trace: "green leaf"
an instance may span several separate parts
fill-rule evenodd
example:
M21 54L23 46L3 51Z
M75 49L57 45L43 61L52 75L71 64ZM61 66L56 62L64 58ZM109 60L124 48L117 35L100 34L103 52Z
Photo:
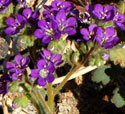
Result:
M27 107L29 102L30 102L29 98L25 95L23 96L21 96L14 99L14 104L18 106L23 108Z
M113 21L109 21L109 22L104 23L104 28L110 27L114 27L114 25Z
M25 45L30 47L34 45L34 41L37 39L32 35L23 35L22 38L24 39L24 43Z
M125 49L124 49L120 47L121 48L112 48L110 51L110 58L114 63L115 64L119 64L123 67L125 67Z
M18 85L20 84L16 81L14 81L10 83L9 86L9 91L12 92L17 92L19 88Z
M113 92L113 97L112 95L111 101L114 105L115 104L116 107L119 108L123 107L125 104L125 99L123 99L123 97L118 93L119 89L120 88L116 88Z
M100 83L101 82L105 85L109 83L110 82L110 78L106 73L105 71L108 67L109 69L109 66L102 66L100 67L93 73L92 80L93 81L97 83Z

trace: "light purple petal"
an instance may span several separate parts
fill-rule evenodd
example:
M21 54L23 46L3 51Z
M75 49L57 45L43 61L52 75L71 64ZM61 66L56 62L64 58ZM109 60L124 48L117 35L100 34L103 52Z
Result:
M60 10L57 14L56 16L56 20L61 23L62 22L66 20L66 12L64 10Z
M26 8L22 11L24 12L22 13L27 19L31 17L32 13L32 9L30 8Z
M14 59L17 65L21 65L22 59L23 59L22 55L18 54L20 55L16 55Z
M12 77L13 80L17 80L18 78L18 76L15 72L14 74L13 72Z
M105 32L105 37L111 37L115 35L116 35L115 30L113 27L110 27L106 28L104 32Z
M49 36L44 36L42 40L42 42L46 44L50 43L51 39Z
M43 56L48 59L48 57L51 57L51 51L50 51L46 49L44 49L43 52Z
M101 19L101 12L103 12L103 6L100 4L96 4L94 7L93 13L95 17L98 17L96 18Z
M26 56L23 60L21 64L23 64L20 66L25 67L29 64L30 60L29 56Z
M72 17L71 17L69 18L65 21L65 24L68 26L76 26L77 23L76 18Z

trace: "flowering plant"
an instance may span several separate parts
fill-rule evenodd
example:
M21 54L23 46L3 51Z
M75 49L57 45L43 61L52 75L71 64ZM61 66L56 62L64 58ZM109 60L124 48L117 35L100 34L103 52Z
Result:
M75 3L65 0L55 0L50 2L50 4L47 4L46 0L44 0L38 5L30 7L28 5L27 0L0 0L0 15L1 20L0 21L1 27L0 38L9 39L8 43L9 47L8 52L5 56L5 60L3 60L2 75L0 78L0 92L3 96L3 98L10 93L17 93L22 94L14 99L13 103L13 107L23 107L23 108L27 107L29 102L34 104L39 114L43 114L44 112L48 114L54 114L54 101L56 96L64 86L68 80L72 79L75 74L75 78L76 77L83 74L88 65L97 70L92 73L92 81L98 83L104 86L113 82L116 84L111 101L113 103L118 107L121 107L125 105L124 97L122 97L122 93L120 93L123 88L124 82L120 81L125 78L121 75L123 70L115 71L118 66L120 70L125 68L125 58L124 39L121 34L125 31L125 17L124 12L119 10L115 5L109 4L103 5L99 3L95 4L88 3L84 8L84 3L80 0L79 4ZM68 72L62 70L62 74L67 76L62 77L61 80L62 81L58 80L60 75L62 76L59 70L65 68L66 65L71 67L67 68ZM117 102L118 97L121 102ZM47 99L44 97L47 96ZM26 99L23 101L21 100ZM1 54L1 48L0 51Z

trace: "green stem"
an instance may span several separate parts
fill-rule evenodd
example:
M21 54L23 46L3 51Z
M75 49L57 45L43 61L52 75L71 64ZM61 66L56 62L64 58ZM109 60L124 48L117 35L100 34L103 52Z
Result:
M36 108L37 108L38 114L42 114L41 113L40 109L39 104L34 94L35 93L30 92L30 94L29 92L30 96L32 99Z
M53 112L53 109L54 105L53 107L54 103L54 98L53 94L52 85L51 83L47 83L47 87L48 97L48 105L50 109L51 112Z
M62 88L71 76L74 72L78 70L79 68L85 64L89 57L91 53L94 49L94 47L90 49L88 53L87 53L85 57L81 62L81 64L75 67L76 66L74 66L64 79L58 86L53 93L54 97L57 93L58 95L58 93Z
M50 110L44 99L41 95L40 91L35 88L37 90L35 90L39 98L41 103L42 103L43 106L49 114L51 114Z

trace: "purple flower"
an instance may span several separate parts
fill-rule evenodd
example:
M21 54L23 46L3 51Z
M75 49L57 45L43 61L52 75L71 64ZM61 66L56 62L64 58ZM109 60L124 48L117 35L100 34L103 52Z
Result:
M0 0L0 12L2 12L8 7L12 0Z
M83 36L83 39L88 41L89 40L93 40L95 36L96 32L96 31L98 27L96 24L92 24L87 28L89 29L83 28L81 29L80 32Z
M109 59L109 54L107 53L105 53L103 57L102 55L103 60L105 60L105 61Z
M113 5L109 5L105 7L104 8L101 4L97 4L93 6L92 5L88 5L87 4L86 9L90 14L91 16L96 18L104 22L112 20L116 14L116 7Z
M6 25L7 23L8 28L5 29L5 33L9 35L14 35L19 32L20 32L20 31L23 27L24 29L25 23L26 22L24 17L22 15L18 14L17 14L15 19L11 17L6 20Z
M60 10L57 14L56 17L56 21L58 24L59 29L62 33L63 34L67 33L68 35L72 35L76 34L76 27L77 23L76 18L72 17L67 18L66 16L66 12L64 10Z
M117 13L113 19L113 21L120 29L125 30L125 15L120 13Z
M50 41L54 38L55 39L59 39L61 35L61 34L58 29L58 25L52 20L49 22L48 23L45 19L41 19L43 20L38 21L38 27L40 27L40 29L36 29L35 33L34 31L34 36L38 38L38 39L42 39L42 42L46 44L50 43Z
M67 12L71 11L71 9L75 8L72 6L74 5L69 2L61 0L55 0L51 3L52 9L53 10L57 10L57 11L61 10L65 10Z
M43 86L47 85L46 84L46 82L51 83L54 81L54 77L53 73L55 70L55 68L53 64L47 64L47 62L43 59L42 59L38 61L37 65L37 69L33 69L31 72L31 77L34 78L38 78L38 82L37 80L38 85Z
M37 10L34 12L33 13L31 8L25 8L23 11L22 15L28 20L29 19L34 19L34 20L38 19L40 14L39 11L40 10Z
M40 53L44 59L45 61L46 59L48 63L49 62L53 64L55 66L57 66L61 64L62 62L63 64L62 55L60 54L52 54L51 51L50 51L46 49L44 49L42 53Z
M96 41L98 42L99 46L103 47L107 49L111 48L115 45L114 44L118 42L119 38L118 39L117 34L114 28L112 27L108 27L104 30L100 27L98 27L95 38Z
M0 78L0 94L3 94L3 97L7 92L8 94L8 84L12 81L10 77L8 77L10 76L6 74L1 77Z
M12 77L13 80L17 80L19 76L21 76L23 71L27 68L30 61L29 57L27 55L24 59L23 56L19 54L20 55L16 55L14 59L15 62L14 63L12 62L7 62L6 67L7 68L9 72Z

